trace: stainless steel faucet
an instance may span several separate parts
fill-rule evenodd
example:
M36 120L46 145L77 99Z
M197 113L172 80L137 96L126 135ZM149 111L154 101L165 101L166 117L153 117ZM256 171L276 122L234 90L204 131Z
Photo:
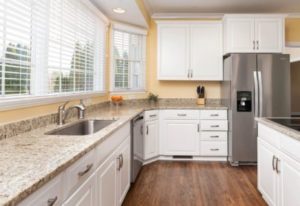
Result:
M62 125L65 124L65 120L68 115L70 110L74 108L76 108L78 111L78 119L84 119L85 115L85 111L86 109L85 105L84 105L82 100L80 100L80 103L81 104L72 106L67 109L65 109L66 105L70 102L68 101L64 103L65 104L59 106L58 109L58 125Z

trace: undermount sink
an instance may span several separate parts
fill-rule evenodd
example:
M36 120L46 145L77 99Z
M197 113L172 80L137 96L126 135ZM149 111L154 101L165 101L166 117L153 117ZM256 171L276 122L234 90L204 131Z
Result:
M116 121L117 120L83 120L66 126L64 127L53 130L46 133L46 135L87 135L95 133L106 127L112 123Z

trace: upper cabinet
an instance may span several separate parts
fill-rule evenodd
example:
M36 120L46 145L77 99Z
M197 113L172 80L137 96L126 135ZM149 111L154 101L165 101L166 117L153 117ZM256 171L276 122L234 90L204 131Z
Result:
M225 15L224 20L224 53L283 53L284 37L284 17L277 15Z
M158 28L158 80L212 80L219 81L223 79L222 66L223 43L222 40L222 23L219 21L184 22L182 21L176 22L163 21L161 22L157 22Z

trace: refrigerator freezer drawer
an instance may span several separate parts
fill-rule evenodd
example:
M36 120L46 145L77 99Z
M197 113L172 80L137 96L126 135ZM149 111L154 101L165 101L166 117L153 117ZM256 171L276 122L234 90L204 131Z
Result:
M202 141L201 144L200 155L203 156L227 156L227 141Z
M228 135L227 131L204 131L200 133L200 139L204 141L227 141L227 137Z
M200 129L203 131L227 131L228 129L228 121L226 120L201 120L200 125Z

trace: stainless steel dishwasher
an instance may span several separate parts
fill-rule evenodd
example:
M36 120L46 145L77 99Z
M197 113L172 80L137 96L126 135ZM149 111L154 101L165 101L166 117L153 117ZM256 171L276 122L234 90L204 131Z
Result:
M143 145L143 134L144 122L144 118L143 114L141 114L137 116L132 120L131 128L132 126L131 133L132 131L131 152L131 181L132 183L135 182L136 178L138 175L141 168L143 164L143 156L144 150Z

